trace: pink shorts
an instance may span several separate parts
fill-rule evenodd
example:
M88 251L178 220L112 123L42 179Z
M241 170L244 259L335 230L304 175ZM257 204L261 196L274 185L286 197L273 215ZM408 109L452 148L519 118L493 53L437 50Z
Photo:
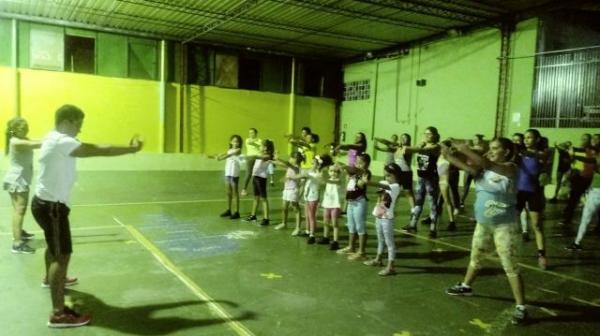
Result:
M326 222L329 222L333 220L334 219L339 218L340 212L341 212L340 208L324 208L323 214L325 223Z

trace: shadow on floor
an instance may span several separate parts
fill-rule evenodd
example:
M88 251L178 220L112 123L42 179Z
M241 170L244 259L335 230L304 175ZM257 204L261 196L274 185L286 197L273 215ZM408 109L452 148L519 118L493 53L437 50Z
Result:
M219 318L207 318L193 319L177 317L175 313L171 316L158 317L154 316L161 311L188 306L203 305L210 302L197 300L145 305L141 306L124 307L110 306L92 294L74 290L68 290L67 293L72 297L76 310L92 314L91 324L100 328L115 330L125 334L144 335L163 335L186 329L222 324L229 321ZM232 316L231 321L242 321L256 318L256 314L252 312L243 312L239 316ZM239 307L235 302L216 300L211 302L227 305L234 308ZM206 315L206 311L202 311L201 315Z

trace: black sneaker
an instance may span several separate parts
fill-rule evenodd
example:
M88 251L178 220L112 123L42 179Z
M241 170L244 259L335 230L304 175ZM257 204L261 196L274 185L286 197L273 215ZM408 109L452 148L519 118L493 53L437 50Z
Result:
M437 238L437 231L435 230L430 230L429 233L429 238L433 239Z
M337 241L333 241L330 243L329 250L334 251L339 250L339 243Z
M28 231L22 230L21 233L21 239L25 240L29 240L33 238L34 236L35 235L27 232Z
M243 220L245 221L248 222L253 222L257 221L257 217L255 215L251 215L247 217Z
M469 286L465 286L460 282L455 285L447 289L446 292L448 295L459 296L471 296L472 294L472 288Z
M552 204L556 204L558 202L557 198L552 198L548 200L548 203Z
M582 251L582 246L573 242L573 243L565 247L565 250L572 251Z
M521 325L525 323L527 321L528 315L526 308L515 307L515 309L511 318L511 323L514 325Z
M219 215L221 216L219 217L229 217L231 216L231 212L230 209L228 209Z
M429 218L426 218L422 220L421 219L421 224L424 225L430 225L432 222L431 218L427 217Z
M230 219L239 219L240 217L240 216L239 212L234 212L236 213L231 214Z
M317 244L326 245L328 245L330 243L330 239L326 237L322 237L317 240Z
M402 226L401 232L407 234L415 234L417 233L417 229L416 226L413 226L407 225L403 227Z
M27 243L23 242L20 243L12 246L11 252L17 254L34 254L36 250L27 245Z
M523 232L522 235L522 241L525 242L529 242L531 240L529 236L528 232Z
M262 220L260 224L262 226L268 226L269 224L269 219L266 218Z
M310 236L307 240L307 244L315 244L316 240L314 236Z
M451 221L447 227L447 230L450 231L456 231L457 227L456 228L456 223L453 221Z

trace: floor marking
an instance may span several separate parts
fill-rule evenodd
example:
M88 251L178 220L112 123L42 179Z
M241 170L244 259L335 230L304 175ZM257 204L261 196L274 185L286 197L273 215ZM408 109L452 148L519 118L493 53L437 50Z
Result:
M586 304L591 305L596 307L600 307L600 304L593 302L577 298L577 297L570 296L569 298L575 301Z
M540 307L540 310L548 314L549 315L554 316L554 317L559 315L555 312L549 309L544 307Z
M544 288L541 287L537 288L541 291L553 294L559 294L559 292Z
M536 271L555 276L563 279L572 281L592 286L600 289L600 283L597 283L573 277L568 275L546 270L542 270L538 267L522 263L517 264L522 267L527 269ZM446 242L438 239L431 239L427 237L411 233L406 233L401 230L396 229L393 231L400 233L405 236L411 236L423 240L447 246L457 249L465 251L470 251L470 249L465 247ZM487 257L490 259L499 262L498 258ZM368 224L374 225L374 223L367 221Z
M469 324L474 325L480 328L486 332L489 332L491 329L492 325L484 322L482 320L478 319L474 319L470 321L469 320Z
M393 336L412 336L412 334L408 331L401 331L403 332L395 333L394 332Z
M71 227L71 231L79 231L96 230L111 229L118 228L118 226L116 225L105 225L101 226L81 227ZM41 239L43 239L43 231L41 230L28 230L29 233L40 234L41 236L40 240ZM11 236L12 234L13 233L6 232L2 232L1 234L0 232L0 236Z
M282 276L271 272L272 273L261 273L260 276L270 280L278 279L282 278Z
M207 302L207 305L220 317L225 321L227 325L235 331L239 336L255 336L248 328L238 321L234 321L230 315L195 283L195 282L186 275L165 255L139 231L134 227L130 225L126 225L117 218L113 217L114 221L124 228L142 245L153 255L158 262L181 281L198 297L202 300Z

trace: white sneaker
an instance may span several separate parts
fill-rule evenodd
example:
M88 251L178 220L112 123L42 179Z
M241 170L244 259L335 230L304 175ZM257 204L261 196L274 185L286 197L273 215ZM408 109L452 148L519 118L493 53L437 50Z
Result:
M292 233L290 234L293 236L299 236L301 231L298 229L294 229Z
M286 228L286 224L285 223L281 223L279 224L274 227L276 229L274 230L278 230L285 229Z

